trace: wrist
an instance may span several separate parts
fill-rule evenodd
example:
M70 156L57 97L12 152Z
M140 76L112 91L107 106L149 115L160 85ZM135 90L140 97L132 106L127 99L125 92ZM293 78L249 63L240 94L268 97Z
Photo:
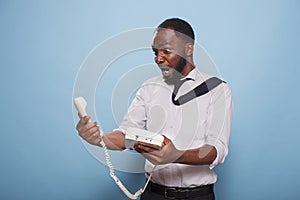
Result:
M178 150L177 157L177 159L172 163L179 163L183 164L184 163L185 151L182 151Z

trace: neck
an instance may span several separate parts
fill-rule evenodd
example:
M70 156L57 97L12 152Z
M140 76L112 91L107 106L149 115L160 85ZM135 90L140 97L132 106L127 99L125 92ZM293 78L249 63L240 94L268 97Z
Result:
M192 71L195 67L195 66L192 59L188 58L187 58L185 67L184 68L182 72L181 73L183 77L187 76L191 70Z

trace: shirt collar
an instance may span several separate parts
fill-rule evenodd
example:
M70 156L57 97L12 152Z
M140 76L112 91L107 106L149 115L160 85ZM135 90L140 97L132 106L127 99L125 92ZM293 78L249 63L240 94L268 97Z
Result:
M192 70L183 78L181 80L189 78L188 79L195 81L196 80L197 72L197 68L196 67Z

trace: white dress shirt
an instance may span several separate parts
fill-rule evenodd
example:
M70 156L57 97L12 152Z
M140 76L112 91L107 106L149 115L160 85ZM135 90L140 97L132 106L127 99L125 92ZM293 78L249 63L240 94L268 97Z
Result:
M211 165L192 165L173 163L157 166L153 173L151 181L155 183L167 186L180 187L193 187L203 185L212 184L216 182L217 176L213 170L213 167L223 162L227 156L231 122L233 108L231 91L228 84L223 83L211 91L204 95L196 98L188 102L183 105L177 106L173 104L171 98L174 86L166 84L162 76L158 76L148 80L144 83L138 91L123 120L118 129L124 133L128 127L135 127L144 129L164 135L172 141L177 149L182 150L193 149L198 148L206 144L214 146L217 151L217 156ZM193 79L184 83L179 90L176 98L191 90L206 80L211 77L195 68L185 78ZM146 160L145 168L146 172L150 173L155 165Z

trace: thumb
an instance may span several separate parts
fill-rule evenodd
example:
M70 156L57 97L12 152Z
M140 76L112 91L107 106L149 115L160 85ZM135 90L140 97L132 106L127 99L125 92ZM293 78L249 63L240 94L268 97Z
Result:
M82 117L78 114L80 118L80 119L79 123L84 124L88 123L91 117L87 115L83 117Z
M166 145L172 142L171 141L168 137L167 137L164 135L163 134L164 138L163 144Z

